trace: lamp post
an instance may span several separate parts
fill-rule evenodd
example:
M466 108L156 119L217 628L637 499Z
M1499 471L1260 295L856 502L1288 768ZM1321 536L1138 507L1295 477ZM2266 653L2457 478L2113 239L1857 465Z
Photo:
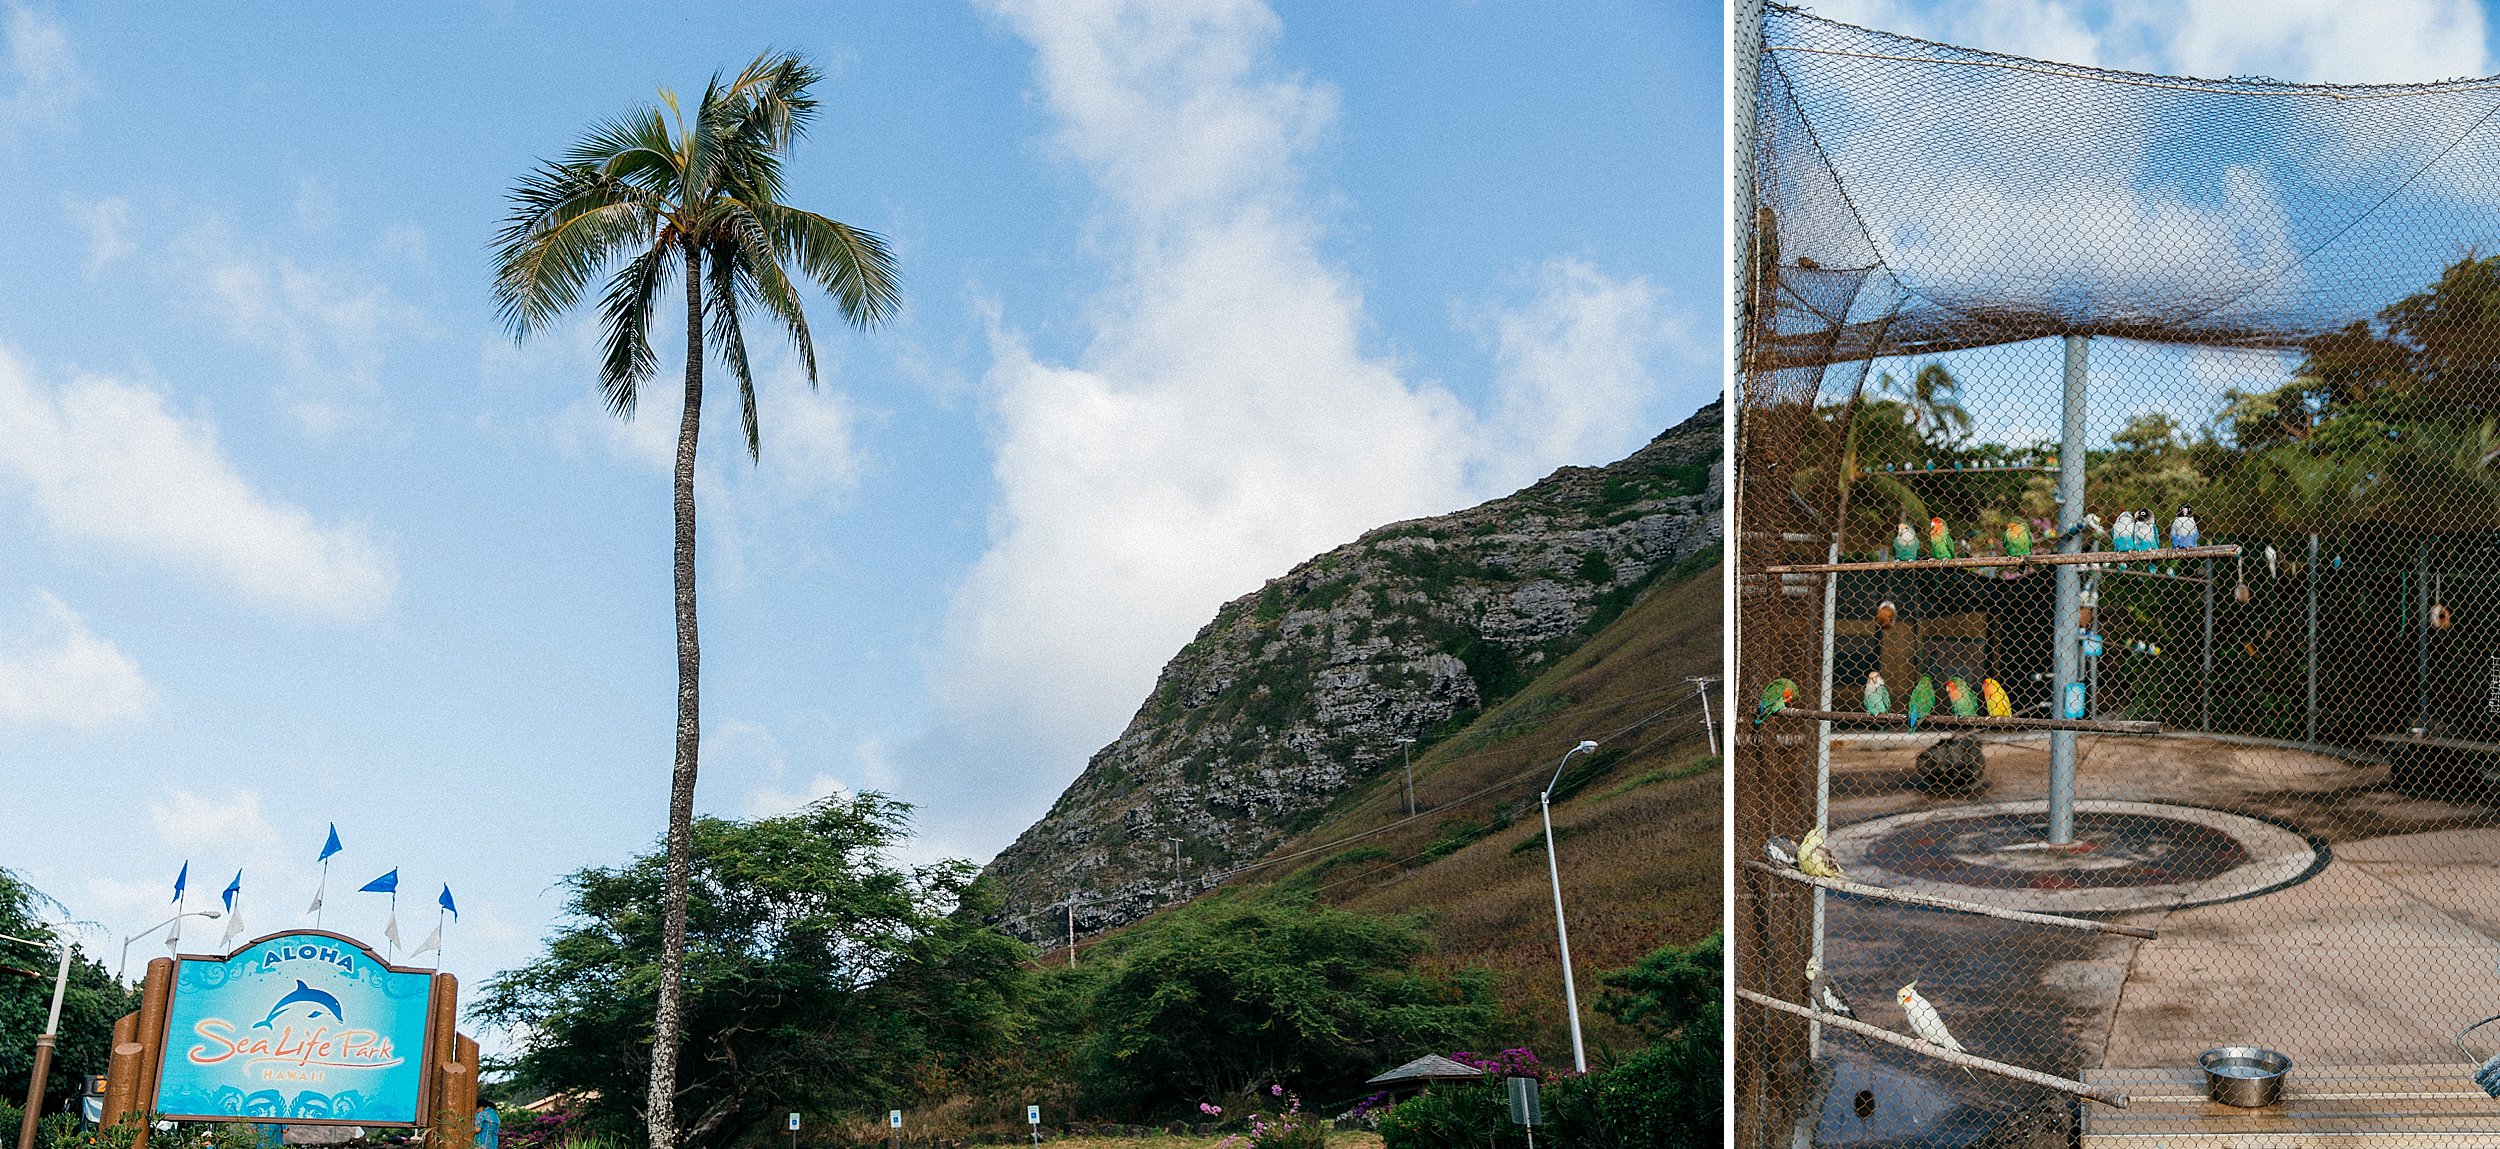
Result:
M1402 747L1404 784L1407 816L1415 815L1415 798L1411 772L1411 747L1417 739L1411 737L1403 737L1398 739Z
M42 941L1 934L0 939L40 948L50 947L58 950L59 960L44 1031L37 1037L28 1094L17 1142L17 1149L33 1149L38 1122L42 1114L42 1102L57 1035L72 951L71 944L66 940L58 938Z
M124 939L116 976L118 981L126 981L126 973L128 950L135 941L186 917L196 917L212 921L222 916L222 911L212 909L177 914Z
M1586 1062L1576 998L1576 987L1572 970L1553 829L1550 817L1551 792L1574 755L1597 749L1598 742L1585 739L1564 755L1553 777L1539 797L1555 905L1557 932L1566 992L1566 1006L1569 1017L1576 1072L1586 1074Z

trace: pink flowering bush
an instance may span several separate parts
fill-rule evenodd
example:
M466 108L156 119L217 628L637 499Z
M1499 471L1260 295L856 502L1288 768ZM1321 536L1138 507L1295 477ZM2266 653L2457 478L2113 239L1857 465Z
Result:
M1279 1113L1252 1112L1246 1132L1228 1136L1218 1143L1216 1149L1326 1149L1326 1129L1317 1115L1304 1112L1298 1096L1287 1092L1281 1084L1271 1084L1267 1091L1270 1098L1283 1101L1286 1107ZM1201 1103L1201 1111L1220 1115L1221 1108Z
M1542 1064L1531 1049L1524 1047L1516 1047L1489 1054L1466 1051L1453 1052L1450 1056L1452 1060L1496 1077L1522 1076L1546 1080L1556 1075Z

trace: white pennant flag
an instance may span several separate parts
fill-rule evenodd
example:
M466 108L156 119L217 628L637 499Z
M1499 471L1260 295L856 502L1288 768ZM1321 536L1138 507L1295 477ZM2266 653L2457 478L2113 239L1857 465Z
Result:
M243 923L238 904L236 908L228 912L226 927L220 944L231 955L237 938L243 931Z
M388 939L395 952L399 946L401 939L394 910L387 920L384 936Z
M305 913L310 914L318 914L323 908L326 891L326 868L315 893L315 895Z
M410 952L408 956L412 959L430 952L435 952L439 954L442 943L442 928L439 924L435 927L416 949Z

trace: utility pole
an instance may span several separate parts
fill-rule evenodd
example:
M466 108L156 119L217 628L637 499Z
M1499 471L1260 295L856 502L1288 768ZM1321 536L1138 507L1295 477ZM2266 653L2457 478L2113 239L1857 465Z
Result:
M36 1039L29 1089L16 1149L33 1149L39 1122L43 1114L43 1096L57 1038L66 984L73 950L68 940L56 938L48 942L0 934L0 939L37 947L57 948L59 962L44 1030Z
M1686 680L1695 684L1702 707L1706 731L1713 753L1717 753L1719 749L1715 734L1715 728L1709 705L1709 687L1720 680L1714 676L1691 676Z
M1406 813L1410 817L1416 813L1415 795L1411 771L1411 748L1417 739L1410 737L1403 737L1398 740L1402 747L1403 758L1404 787L1406 803Z
M1172 846L1172 879L1174 883L1175 897L1179 894L1181 886L1181 871L1180 848L1183 842L1181 838L1167 836L1165 840Z
M1072 891L1066 903L1067 915L1067 931L1069 950L1069 968L1074 969L1077 964L1077 936L1074 918L1075 895Z

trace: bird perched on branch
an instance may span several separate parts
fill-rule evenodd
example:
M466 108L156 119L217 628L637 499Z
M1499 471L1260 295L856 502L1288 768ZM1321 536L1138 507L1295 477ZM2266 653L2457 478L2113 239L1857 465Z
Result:
M1976 694L1965 680L1959 677L1948 678L1945 689L1948 705L1953 715L1960 717L1975 716L1978 712L1979 701Z
M1897 621L1898 611L1897 605L1888 599L1879 604L1875 612L1874 620L1879 629L1889 629Z
M2033 544L2031 534L2027 525L2020 520L2013 520L2006 523L2004 530L2005 540L2005 554L2012 557L2025 557L2032 553Z
M1936 702L1934 686L1930 677L1922 673L1915 683L1906 706L1907 726L1909 730L1915 731L1921 719L1934 712Z
M1817 960L1810 957L1805 966L1806 981L1815 989L1825 1011L1839 1016L1855 1018L1854 1010L1837 990L1836 986L1824 977Z
M1938 517L1931 517L1927 537L1929 558L1942 560L1956 557L1952 536L1944 521Z
M1819 826L1808 831L1798 843L1797 868L1802 872L1813 876L1838 879L1846 877L1826 844L1824 828Z
M1753 725L1759 727L1766 718L1784 710L1795 701L1797 685L1791 680L1783 677L1774 680L1767 684L1760 698Z
M1793 868L1797 866L1797 842L1784 837L1775 836L1765 839L1764 849L1767 856L1776 864Z
M2072 526L2057 534L2057 542L2061 544L2081 536L2097 537L2104 533L2104 524L2097 514L2087 513Z
M1951 1035L1933 1004L1917 992L1915 980L1897 990L1897 1000L1904 1012L1911 1027L1919 1038L1953 1052L1965 1052L1963 1046Z
M2148 508L2137 512L2135 528L2136 534L2135 550L2146 551L2160 549L2159 532L2156 520Z
M1919 555L1919 546L1917 537L1905 518L1898 522L1891 550L1892 558L1896 561L1915 561Z
M1891 700L1887 686L1879 671L1869 671L1862 694L1864 711L1871 715L1883 715L1889 712Z
M2183 503L2170 525L2169 531L2171 547L2179 548L2192 548L2199 545L2200 532L2190 506Z
M2010 698L2001 683L1991 677L1984 679L1981 688L1986 714L1992 717L2012 717Z
M2121 510L2111 528L2111 540L2110 550L2118 552L2130 552L2136 549L2135 516L2133 511Z

